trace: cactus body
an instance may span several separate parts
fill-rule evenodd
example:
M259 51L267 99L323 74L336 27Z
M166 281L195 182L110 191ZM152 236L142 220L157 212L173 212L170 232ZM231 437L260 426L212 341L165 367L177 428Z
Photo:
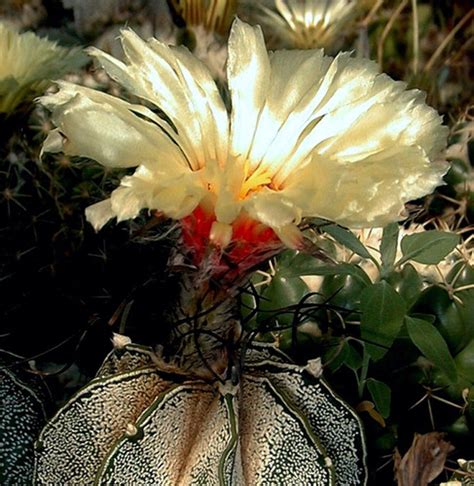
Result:
M151 351L132 344L111 353L94 380L74 396L68 404L59 411L42 432L37 449L36 484L144 484L183 485L196 484L241 485L275 484L362 485L366 483L365 451L361 424L356 414L334 394L320 376L314 364L303 367L288 363L281 352L265 345L252 345L244 357L244 365L237 384L219 384L172 374L161 369L151 358Z
M12 367L12 357L3 352L0 356L0 485L16 485L31 484L33 473L33 450L34 444L46 419L46 415L44 407L47 400L47 395L41 381L37 377L20 372L16 367Z

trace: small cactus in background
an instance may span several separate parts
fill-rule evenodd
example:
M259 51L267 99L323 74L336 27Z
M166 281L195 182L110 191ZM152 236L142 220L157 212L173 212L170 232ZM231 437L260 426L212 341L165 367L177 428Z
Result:
M46 410L49 404L49 394L44 384L40 378L19 368L17 362L20 357L11 355L2 351L0 356L0 480L2 485L31 484L33 480L33 447L41 429L44 425L47 417Z

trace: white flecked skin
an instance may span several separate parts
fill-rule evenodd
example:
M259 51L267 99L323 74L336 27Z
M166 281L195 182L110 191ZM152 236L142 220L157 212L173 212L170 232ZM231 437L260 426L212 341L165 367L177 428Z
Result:
M45 403L47 402L47 394L40 379L36 376L23 372L11 364L16 360L6 353L0 353L0 484L7 486L16 485L31 484L33 473L33 445L46 421Z
M189 380L162 371L150 359L150 350L130 345L110 354L101 369L98 377L78 393L51 420L40 436L36 453L35 484L47 484L222 485L247 485L300 484L359 486L366 484L365 447L361 423L354 411L332 392L325 381L311 373L310 368L286 363L283 353L264 345L254 345L247 351L244 369L238 385L219 386L199 380Z

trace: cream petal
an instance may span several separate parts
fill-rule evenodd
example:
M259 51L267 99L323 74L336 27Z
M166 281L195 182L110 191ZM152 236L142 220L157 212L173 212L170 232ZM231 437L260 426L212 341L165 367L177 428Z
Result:
M223 223L230 224L236 219L240 212L242 207L242 202L240 197L240 192L244 178L244 173L241 161L237 160L232 163L225 166L225 170L216 161L210 161L202 172L202 176L203 184L208 184L210 191L214 196L214 210L217 220Z
M133 93L160 107L172 121L177 130L177 139L192 163L194 169L202 167L209 158L225 159L227 151L228 129L228 115L215 83L207 67L193 56L186 49L169 47L155 39L145 42L130 30L123 30L122 35L122 44L128 60L127 65L96 49L88 51L103 65L109 75Z
M119 222L137 217L142 209L146 208L145 195L142 191L136 191L136 184L131 184L127 181L128 177L127 177L122 180L122 185L120 186L111 193L111 207Z
M270 173L275 173L284 167L284 172L289 173L305 161L310 150L314 148L315 142L310 147L307 142L303 149L293 156L298 144L302 143L308 133L321 133L315 128L323 116L339 107L346 107L357 100L367 98L367 93L374 87L377 70L376 65L369 61L361 61L349 58L349 53L342 54L333 60L329 57L323 57L323 50L311 51L277 51L271 55L271 82L266 94L265 104L259 116L255 139L258 143L251 149L250 162L252 168L260 164L266 167ZM401 90L402 86L392 82L391 88ZM374 95L382 91L382 87L375 86Z
M297 13L292 8L291 10L284 0L275 0L275 4L276 8L278 11L288 24L290 26L295 30L296 26L293 20L294 16L297 20ZM293 6L293 4L289 5Z
M417 90L412 90L402 94L406 99L406 111L411 112L410 116L418 122L408 124L401 137L402 142L407 145L418 145L424 149L430 159L439 156L440 152L446 148L446 142L449 131L448 127L442 125L442 117L432 108L425 104L425 94ZM402 95L399 100L402 101Z
M262 33L260 27L253 27L236 19L232 25L228 45L228 52L227 73L232 105L231 120L231 144L230 153L236 158L246 159L253 142L260 114L265 102L266 94L269 88L270 78L270 65Z
M264 5L261 5L260 8L261 12L265 15L260 16L263 23L271 24L274 29L283 34L284 38L289 32L291 33L290 29L294 29L294 23L290 16L287 21L285 15L280 11L280 15ZM275 0L275 5L278 5L278 3L283 3L282 0ZM283 8L287 8L285 5Z
M49 138L45 150L51 149L57 151L59 147L58 132L64 137L62 150L68 154L85 156L93 159L108 167L133 167L141 164L160 165L163 171L181 171L188 170L188 163L179 148L152 120L153 115L150 111L150 121L143 119L147 112L144 108L129 104L114 97L97 91L63 82L59 83L60 89L56 94L42 97L40 102L52 111L52 119L59 131ZM142 114L139 118L135 112Z
M64 151L64 144L65 140L64 136L60 133L59 129L53 129L48 133L47 137L44 141L40 153L40 160L45 152L50 153L58 153Z
M267 189L255 193L245 201L244 208L252 218L272 228L282 228L290 224L299 224L301 220L302 211L291 199L286 197L283 193Z
M231 241L233 232L233 228L230 224L224 223L218 221L214 221L211 227L209 238L211 242L215 245L220 248L226 248Z
M95 231L99 231L108 221L116 216L116 215L112 209L111 198L101 201L86 208L85 213L87 221L92 224Z
M446 128L440 128L441 119L433 109L425 105L423 96L417 91L404 91L406 84L396 82L387 76L378 74L376 65L370 61L350 58L348 53L341 54L334 59L323 57L320 51L293 52L275 52L271 57L271 86L260 114L255 139L259 142L251 150L251 167L261 166L273 175L273 184L279 188L292 172L304 166L314 152L324 154L328 157L349 161L361 159L395 144L410 145L420 145L431 158L443 148L446 138Z
M318 153L346 161L355 161L395 145L409 146L418 145L431 157L438 154L444 146L447 135L447 127L441 127L441 119L434 110L423 103L423 99L406 100L407 96L401 96L401 100L397 99L368 106L365 102L351 108L351 113L360 115L355 119L347 114L347 110L342 108L324 118L318 126L320 131L332 137L317 147ZM350 118L351 124L347 126L345 118ZM335 130L328 129L329 122Z
M160 190L156 194L154 198L154 205L163 212L167 216L177 220L189 215L197 206L204 195L204 191L202 188L186 186L182 180L177 180L176 183Z
M261 6L262 15L260 15L260 20L274 30L279 40L293 47L306 48L323 47L336 48L343 29L348 22L355 16L357 3L355 0L275 0L275 12L268 8Z
M233 195L228 192L222 192L217 197L214 209L216 217L218 221L226 224L230 224L237 218L240 213L242 209L243 205L242 201L239 201L234 198Z
M46 38L38 36L32 32L20 33L0 16L0 112L5 113L12 113L21 102L32 102L35 96L44 91L49 85L51 79L59 78L67 72L76 70L84 64L87 59L78 48L69 49L61 47L55 42L50 41Z
M209 71L185 49L168 47L154 39L145 42L128 29L121 34L127 61L123 63L96 49L90 51L113 77L133 93L158 106L166 114L161 117L145 107L130 104L105 94L63 83L58 93L43 98L43 103L52 110L57 129L48 136L44 150L89 156L108 166L137 168L133 175L125 177L108 202L89 211L94 225L99 228L113 214L120 220L136 217L143 208L158 210L175 219L187 216L201 203L213 208L216 217L215 234L225 242L229 227L242 212L274 229L283 241L294 247L301 238L296 228L303 216L321 216L351 226L380 225L397 219L405 202L430 192L441 182L446 166L428 162L444 145L446 131L435 111L425 105L422 92L406 90L406 85L379 74L374 63L342 53L333 59L317 50L267 53L260 29L235 20L229 39L228 79L232 106L229 140L229 117ZM306 4L291 16L317 22L316 15Z
M290 248L298 250L303 247L304 238L303 234L297 225L292 224L288 224L288 225L274 229L275 232L284 245Z
M401 218L405 202L418 198L433 191L435 187L442 184L442 177L447 170L447 163L430 163L424 151L419 147L395 147L372 155L355 163L345 163L327 159L321 156L315 156L313 161L303 169L288 178L286 188L280 193L302 210L303 216L313 217L317 216L329 219L350 227L358 227L381 226Z
M119 221L136 217L142 209L157 210L174 219L180 219L190 214L199 203L206 193L198 174L194 172L184 173L175 177L157 178L155 173L144 166L140 166L132 176L127 176L122 179L120 187L113 191L111 197L112 209Z
M291 153L293 147L291 142L292 138L285 136L285 144L280 134L285 125L291 128L285 134L292 136L295 143L299 135L298 116L301 110L301 104L314 91L325 64L322 50L314 51L275 52L270 55L271 69L271 82L266 94L265 105L261 111L256 129L254 143L249 151L250 169L254 168L259 165L264 158L263 164L271 171L280 165L286 154ZM272 151L269 156L264 157L273 143L280 143L283 147L278 151Z

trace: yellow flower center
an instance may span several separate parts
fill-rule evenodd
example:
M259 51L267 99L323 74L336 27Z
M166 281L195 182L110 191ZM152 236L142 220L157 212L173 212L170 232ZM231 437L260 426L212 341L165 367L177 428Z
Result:
M272 177L268 170L268 168L260 166L253 172L247 178L248 172L248 162L247 162L244 169L245 171L245 178L243 183L241 187L239 197L241 200L246 198L248 194L259 189L262 186L270 185L272 181Z

